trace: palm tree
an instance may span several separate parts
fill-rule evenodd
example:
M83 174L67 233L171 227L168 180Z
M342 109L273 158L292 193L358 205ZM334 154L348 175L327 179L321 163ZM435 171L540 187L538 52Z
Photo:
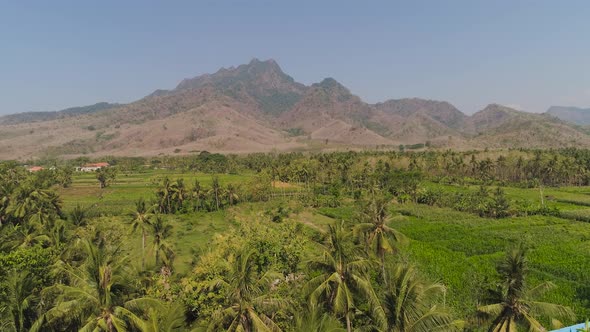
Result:
M4 222L9 216L8 209L10 205L11 201L11 196L14 190L14 186L3 179L0 182L0 226L2 226Z
M59 219L52 223L51 227L47 231L47 235L55 249L59 249L63 245L67 243L69 239L68 229L66 227L66 222L60 219Z
M330 313L322 312L317 306L308 306L308 309L301 313L296 315L295 320L295 331L300 332L316 331L317 332L344 332L345 330L337 319L329 314Z
M219 210L220 206L220 198L222 194L222 188L219 182L219 178L215 175L212 180L212 186L209 192L211 194L212 194L215 201L216 206L216 210Z
M42 292L49 298L55 296L52 307L41 316L33 326L30 331L46 330L53 326L68 327L72 330L89 331L104 331L111 332L127 330L128 322L138 321L139 317L130 310L139 307L146 307L150 304L157 304L158 300L147 298L138 298L131 301L125 299L131 294L129 275L126 270L127 261L119 255L118 248L110 251L105 244L97 245L88 240L82 240L83 250L87 256L83 264L79 266L64 265L64 270L69 280L68 284L57 284L46 289Z
M352 331L352 317L355 307L356 291L367 300L371 308L373 317L380 327L384 327L386 322L383 310L366 274L373 263L362 255L362 251L352 244L350 233L346 231L342 223L329 226L329 235L323 255L310 263L310 267L320 271L320 275L310 280L304 290L309 296L309 300L312 305L327 305L333 313L343 316L346 322L347 331Z
M0 326L3 330L12 330L18 332L27 331L31 323L30 319L31 309L33 309L37 300L38 291L36 290L37 284L34 276L27 272L11 270L7 276L3 294L0 298Z
M267 272L261 275L256 271L256 266L253 261L255 250L243 249L236 257L228 273L221 279L216 279L211 282L211 288L224 288L227 292L227 305L215 313L207 330L214 331L227 327L227 331L280 331L279 327L273 322L272 318L263 313L269 311L273 313L273 309L285 307L284 300L269 297L269 289L274 281L282 276L271 272Z
M577 329L576 332L590 332L590 320L587 319L584 324L584 327L582 328Z
M117 171L115 167L103 167L96 170L96 177L99 182L100 188L102 189L107 187L108 186L116 179Z
M134 300L128 302L127 307L139 309L144 313L140 317L126 308L120 310L125 311L132 320L133 325L141 332L179 332L187 330L184 327L185 323L184 308L181 304L175 303L167 303L159 301L151 301L147 303L140 301L136 304Z
M173 203L174 207L172 212L175 212L182 209L184 200L185 200L188 195L182 178L178 178L175 183L171 185L171 199Z
M191 190L191 197L194 203L193 204L193 210L196 211L200 210L202 207L203 191L200 182L196 178L193 186Z
M11 229L9 230L11 237L5 240L9 247L13 249L18 248L24 248L31 247L38 244L45 244L50 242L52 240L46 234L40 233L41 226L36 222L31 221L23 224L15 225L10 225Z
M160 215L156 215L155 219L151 224L151 233L154 238L153 243L153 248L155 255L155 264L158 269L162 253L165 260L164 264L170 268L172 259L174 254L172 248L166 240L169 238L172 233L172 226L167 223Z
M436 302L445 291L445 287L442 284L426 282L419 277L416 270L413 266L399 265L391 268L392 271L388 277L389 281L386 286L383 301L382 301L387 320L387 332L419 332L442 331L459 331L461 327L461 322L456 322L452 320L449 312L443 307L439 306Z
M238 196L236 187L234 185L230 184L228 184L227 188L224 192L224 196L225 196L227 200L229 205L231 206L235 204L235 202L239 200L239 196Z
M521 245L513 249L509 250L505 258L498 266L497 270L502 279L502 283L493 297L495 303L478 307L478 311L493 320L488 332L510 332L517 331L517 326L525 326L529 331L536 332L546 331L535 316L541 316L551 318L562 318L573 319L574 315L570 308L564 306L538 301L537 299L548 291L556 287L552 282L543 282L535 287L529 288L525 280L529 270L526 255L526 249Z
M72 223L77 226L84 226L88 217L88 208L84 208L77 204L72 210L69 214L69 218Z
M362 213L361 218L364 222L355 225L354 231L357 236L363 236L368 248L369 246L380 260L383 281L387 283L385 264L385 254L394 252L394 248L391 241L398 243L404 243L407 239L402 233L386 225L391 219L388 214L387 207L387 200L381 197L373 196L371 202L367 205Z
M166 176L162 181L162 183L156 191L156 195L158 199L157 203L159 211L159 213L172 213L172 194L173 190L171 180Z
M143 198L140 198L135 204L136 208L133 214L132 227L132 232L140 231L142 240L142 270L146 269L145 268L145 249L147 233L151 225L151 216L152 218L151 208L148 208Z
M7 211L9 213L20 222L29 221L37 221L43 224L50 222L60 215L61 215L61 201L58 195L52 191L44 189L40 189L29 186L21 186L15 193L10 206L8 206Z

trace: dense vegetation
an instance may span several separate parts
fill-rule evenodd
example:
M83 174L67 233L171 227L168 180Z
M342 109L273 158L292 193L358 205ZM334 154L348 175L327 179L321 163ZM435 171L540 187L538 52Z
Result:
M71 168L89 160L37 160L47 169L32 174L15 162L0 163L0 331L187 331L194 330L269 331L504 331L523 330L540 331L586 318L590 313L590 226L583 221L590 220L590 151L570 149L550 151L412 152L347 152L316 154L260 154L237 156L204 153L189 157L131 158L106 158L112 166L94 173L75 173Z

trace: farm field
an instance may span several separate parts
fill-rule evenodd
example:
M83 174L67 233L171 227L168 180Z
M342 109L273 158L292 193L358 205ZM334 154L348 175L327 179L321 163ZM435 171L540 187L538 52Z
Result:
M74 172L71 161L32 173L14 163L0 163L0 236L2 240L0 247L0 323L15 326L5 308L19 306L9 295L27 290L35 302L22 324L36 332L35 325L51 331L82 329L79 312L69 317L61 307L74 303L97 315L79 294L89 294L122 324L116 331L152 331L143 322L151 320L162 330L168 323L178 325L174 331L231 329L230 317L248 316L244 326L264 323L271 331L346 330L398 331L394 307L412 311L404 319L422 325L416 332L444 331L485 332L507 305L522 311L514 316L519 332L537 325L537 332L579 322L590 315L590 171L577 174L563 168L573 164L568 151L546 152L511 151L507 160L501 154L495 162L477 153L378 152L231 156L203 153L198 156L148 160L136 159L111 159L112 164L90 173ZM544 165L560 170L549 177ZM470 162L451 168L444 163L461 164L461 158ZM107 302L100 294L108 294L117 302ZM92 317L89 324L104 324Z
M579 317L590 316L590 304L587 296L590 292L590 276L584 267L590 267L590 227L585 223L567 218L548 216L513 217L501 219L483 218L470 213L412 203L400 204L392 203L391 210L405 217L390 224L411 239L403 258L416 263L424 273L448 287L446 302L461 314L469 313L477 304L474 294L494 285L495 267L509 245L523 241L532 248L530 255L531 267L530 283L553 280L559 287L545 296L544 300L571 306ZM326 231L328 226L339 220L352 221L356 216L354 202L350 200L338 208L305 208L295 201L278 198L268 203L245 203L220 212L184 214L167 216L173 227L172 243L176 249L176 268L180 276L189 274L199 255L207 251L214 238L243 223L265 221L264 227L276 227L264 213L280 205L291 206L290 221L300 223L313 230ZM140 198L148 199L153 196L156 185L155 180L166 176L174 179L181 178L188 184L196 179L205 185L211 184L212 175L187 172L161 171L146 171L122 175L107 189L100 190L93 174L77 174L71 187L59 190L66 210L77 205L96 206L97 212L107 211L108 216L97 218L94 222L116 229L125 237L126 248L135 262L139 262L140 237L129 233L131 216L135 201ZM556 208L565 213L590 214L590 187L544 188L548 208ZM540 204L539 190L510 187L502 187L511 201L526 201L533 205ZM428 183L424 187L437 188L445 192L476 191L479 186L459 186ZM224 184L245 184L254 175L220 175L219 180ZM280 194L281 188L273 189Z

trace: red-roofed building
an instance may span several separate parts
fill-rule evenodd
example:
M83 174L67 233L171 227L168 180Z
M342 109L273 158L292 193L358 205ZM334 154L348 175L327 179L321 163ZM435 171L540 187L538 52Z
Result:
M44 169L44 167L38 166L31 166L26 169L30 172L36 172L40 171Z

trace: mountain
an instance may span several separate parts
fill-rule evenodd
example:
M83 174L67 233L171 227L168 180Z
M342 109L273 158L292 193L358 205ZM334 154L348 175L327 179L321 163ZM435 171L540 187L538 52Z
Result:
M499 148L511 147L516 148L522 147L527 148L552 148L590 146L590 137L584 132L554 117L542 114L529 113L512 109L508 107L496 104L492 104L468 118L462 132L472 135L471 142L474 147Z
M590 137L581 128L546 114L533 114L514 110L501 105L493 104L469 117L447 102L415 98L393 99L375 104L366 103L334 78L327 78L318 83L306 85L297 82L283 71L275 61L254 59L248 63L183 80L172 90L157 90L141 99L125 105L103 103L56 112L16 114L0 117L0 159L22 159L46 156L117 155L124 156L143 156L195 152L204 150L227 153L238 153L272 151L295 151L387 147L395 150L400 145L421 145L428 143L433 148L452 148L463 149L480 148L590 146Z
M441 101L427 100L416 98L405 98L407 99L390 100L374 105L379 109L383 110L385 112L398 115L404 118L407 118L416 114L420 114L451 128L459 129L467 117L460 111L448 102Z
M551 106L546 112L546 114L556 117L564 121L579 125L590 125L590 108L582 109L584 108L573 107L555 106Z
M114 104L102 102L92 105L79 107L73 107L59 111L41 112L27 112L2 116L0 116L0 125L4 125L26 123L48 121L73 116L87 114L122 106L119 104Z
M168 93L172 94L183 91L197 89L208 86L212 87L223 94L233 98L245 100L246 99L253 101L263 112L276 115L284 112L288 110L300 100L306 89L306 87L302 84L295 82L293 78L283 72L279 66L274 60L262 61L255 58L248 64L241 65L236 68L231 68L227 69L223 68L214 74L207 74L181 81L175 89Z

